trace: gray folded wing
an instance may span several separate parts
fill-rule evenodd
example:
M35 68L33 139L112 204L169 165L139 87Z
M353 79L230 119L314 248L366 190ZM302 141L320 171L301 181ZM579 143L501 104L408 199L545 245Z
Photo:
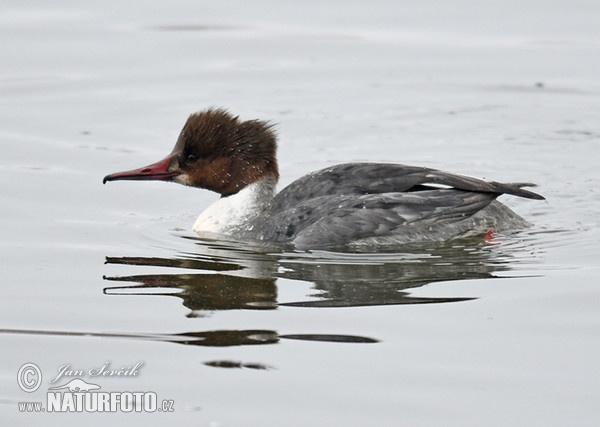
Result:
M332 243L354 241L373 236L388 236L402 232L403 227L427 227L442 221L450 223L462 220L473 215L490 204L498 195L491 193L479 193L448 189L438 189L418 192L371 194L356 196L337 195L316 197L297 205L293 208L268 214L269 222L261 225L261 231L265 239L282 242L292 242L298 246L309 245L313 242L318 243L328 242Z
M525 183L506 184L469 177L427 168L397 164L375 163L350 163L335 166L311 173L295 181L281 191L274 200L275 211L300 202L323 196L346 195L358 195L388 193L414 192L439 187L448 187L467 191L493 193L497 195L506 194L535 199L543 199L542 196L521 187L534 185Z

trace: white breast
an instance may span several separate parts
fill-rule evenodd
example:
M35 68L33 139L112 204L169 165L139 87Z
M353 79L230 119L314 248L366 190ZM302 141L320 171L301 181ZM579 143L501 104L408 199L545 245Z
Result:
M266 209L274 196L275 188L275 184L269 180L261 180L249 185L237 193L233 195L221 198L212 204L204 211L200 215L194 223L193 230L197 233L201 233L205 232L223 234L231 234L242 228L246 229L251 227L252 221Z

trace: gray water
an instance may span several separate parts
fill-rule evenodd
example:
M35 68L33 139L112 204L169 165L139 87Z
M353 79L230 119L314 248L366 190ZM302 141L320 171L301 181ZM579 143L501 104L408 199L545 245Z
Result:
M140 425L189 422L207 426L403 425L418 426L597 426L600 419L598 354L600 333L598 160L600 153L600 4L583 1L548 1L541 4L422 1L403 4L394 1L264 2L77 2L5 1L0 8L0 93L2 294L0 300L0 415L3 425L105 425L106 421ZM228 242L197 240L190 230L196 215L217 197L207 191L154 182L101 183L105 174L155 162L169 152L188 114L212 106L226 106L244 119L261 118L278 124L282 186L315 169L349 161L385 161L427 166L500 181L534 181L546 202L503 197L504 202L535 225L530 230L486 242L474 240L386 253L272 252ZM20 413L18 402L46 402L48 389L76 377L101 386L101 391L144 391L173 402L173 413ZM28 362L38 365L42 376L39 390L26 394L16 381L19 368ZM87 374L108 362L112 370L143 363L134 376L92 377ZM51 383L65 365L83 375L65 375Z

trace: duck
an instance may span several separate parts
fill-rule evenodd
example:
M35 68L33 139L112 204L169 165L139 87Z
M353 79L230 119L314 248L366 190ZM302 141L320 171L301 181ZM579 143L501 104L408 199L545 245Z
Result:
M391 163L362 162L338 164L308 174L294 181L280 191L276 191L279 175L277 156L277 137L273 123L261 120L242 120L225 109L213 107L190 115L182 129L171 153L161 161L141 168L110 174L104 177L103 183L122 180L153 180L173 182L216 192L220 197L200 214L192 228L199 236L287 245L300 249L313 249L341 247L380 248L415 243L440 242L500 232L512 232L532 225L496 199L502 194L536 200L544 200L543 196L525 188L536 186L531 183L502 183L446 172L432 168Z

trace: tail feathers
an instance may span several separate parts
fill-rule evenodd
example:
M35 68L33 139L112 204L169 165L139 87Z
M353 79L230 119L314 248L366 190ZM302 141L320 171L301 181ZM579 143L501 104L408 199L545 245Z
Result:
M536 187L537 185L533 183L528 183L519 182L515 183L506 183L500 184L503 193L532 199L541 200L545 200L545 197L539 194L522 188L525 187Z

